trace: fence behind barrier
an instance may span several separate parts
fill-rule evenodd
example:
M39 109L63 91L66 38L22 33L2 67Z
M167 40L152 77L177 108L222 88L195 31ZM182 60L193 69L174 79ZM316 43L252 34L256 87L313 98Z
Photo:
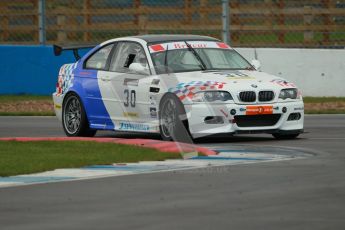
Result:
M221 38L222 28L222 0L181 0L171 1L149 0L121 0L117 1L105 0L77 0L73 1L61 0L0 0L0 43L15 44L38 44L40 39L39 32L44 32L48 44L58 43L62 44L83 43L95 43L115 37L150 33L185 34L192 34L209 35L214 37ZM232 46L251 47L334 47L345 46L345 0L339 0L247 0L230 0L228 5L230 17L230 25L231 42Z

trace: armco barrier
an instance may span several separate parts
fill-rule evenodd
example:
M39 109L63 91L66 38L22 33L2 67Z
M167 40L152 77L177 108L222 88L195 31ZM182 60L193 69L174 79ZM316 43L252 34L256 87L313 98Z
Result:
M297 84L302 91L304 96L345 96L345 49L292 49L270 48L238 48L237 50L245 57L249 60L256 58L261 62L263 71L285 78ZM48 95L55 91L55 87L59 68L62 64L74 62L74 57L71 51L64 52L61 56L54 56L52 46L21 46L8 45L0 47L0 94L25 94ZM88 50L82 50L85 52L80 52L81 55Z
M57 79L57 76L60 66L66 63L74 62L74 57L71 51L64 52L61 56L56 57L53 53L53 46L29 46L7 45L0 45L0 94L26 94L45 95L49 95L54 92ZM86 52L88 50L84 50L81 54Z

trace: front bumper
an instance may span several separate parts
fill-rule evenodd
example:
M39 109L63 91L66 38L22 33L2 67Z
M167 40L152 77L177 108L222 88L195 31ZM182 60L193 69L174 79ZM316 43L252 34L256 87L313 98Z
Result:
M193 137L196 138L214 134L223 134L228 133L232 134L239 133L299 133L303 132L304 118L304 106L303 101L298 101L294 102L281 102L270 104L241 105L239 104L214 104L196 103L185 106L188 119L189 129ZM291 120L292 114L299 114L298 119ZM270 119L276 119L271 122ZM290 115L290 121L288 119ZM213 121L212 118L216 118Z

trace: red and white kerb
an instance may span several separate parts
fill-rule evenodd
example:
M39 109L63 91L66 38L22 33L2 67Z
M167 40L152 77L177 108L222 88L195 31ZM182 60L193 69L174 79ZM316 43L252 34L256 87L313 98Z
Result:
M182 41L180 42L174 42L157 44L149 46L150 53L162 52L166 50L166 49L171 50L182 49L186 49L188 48L186 43ZM226 44L222 42L204 41L188 41L188 44L190 44L192 48L208 48L227 49L231 49L231 47Z

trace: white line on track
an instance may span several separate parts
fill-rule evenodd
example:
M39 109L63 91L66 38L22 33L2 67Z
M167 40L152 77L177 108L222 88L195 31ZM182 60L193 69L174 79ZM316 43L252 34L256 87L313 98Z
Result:
M318 137L314 138L308 138L306 139L313 140L345 140L345 137L334 138L322 137L316 138Z
M237 151L233 149L228 151L224 150L215 156L203 157L198 157L193 159L183 160L176 160L156 161L133 163L94 166L75 169L58 169L51 171L33 174L8 177L0 177L0 187L6 187L27 185L57 182L82 180L118 176L164 172L216 167L217 166L224 166L270 162L281 161L304 158L309 155L303 154L279 154L279 150L275 152L271 151L266 153L261 151L255 152L251 152Z
M209 168L219 166L224 166L281 161L306 158L312 155L300 149L272 146L272 147L248 145L234 145L214 144L210 149L221 152L217 155L211 156L202 156L190 159L184 160L147 161L136 163L105 165L99 165L81 168L71 169L58 169L51 171L33 174L8 177L0 177L0 187L20 186L25 185L48 183L56 182L82 180L118 176L164 172L185 170L205 168Z

